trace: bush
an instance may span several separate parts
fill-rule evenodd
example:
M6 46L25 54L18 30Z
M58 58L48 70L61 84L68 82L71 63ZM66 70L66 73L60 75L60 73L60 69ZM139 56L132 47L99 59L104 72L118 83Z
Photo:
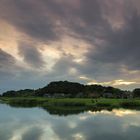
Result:
M133 107L140 106L140 102L136 101L124 101L126 102L122 102L121 105L123 107Z

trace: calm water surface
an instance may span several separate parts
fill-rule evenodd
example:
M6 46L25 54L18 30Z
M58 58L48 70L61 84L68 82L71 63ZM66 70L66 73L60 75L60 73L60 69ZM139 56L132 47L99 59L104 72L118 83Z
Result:
M49 114L46 110L39 108L14 108L4 104L0 104L0 140L140 140L140 111L124 110L124 109L109 111L105 111L96 112L88 111L83 113L64 116L54 115Z

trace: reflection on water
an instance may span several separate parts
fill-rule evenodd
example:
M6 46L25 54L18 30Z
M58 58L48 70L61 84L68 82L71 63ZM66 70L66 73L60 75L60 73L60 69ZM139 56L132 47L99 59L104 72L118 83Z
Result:
M78 114L65 116L52 115L43 109L39 108L12 108L6 105L0 104L0 140L127 140L140 140L140 111L135 111L120 109L121 110L104 111L106 110L100 111L95 112L93 111L89 111Z

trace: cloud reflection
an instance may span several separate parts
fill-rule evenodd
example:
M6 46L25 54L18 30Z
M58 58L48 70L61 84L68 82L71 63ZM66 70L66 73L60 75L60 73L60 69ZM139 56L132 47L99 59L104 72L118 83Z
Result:
M2 115L0 117L0 139L3 140L47 140L45 139L52 140L94 140L92 139L101 140L105 140L103 139L112 140L112 139L119 140L125 140L123 139L132 140L139 140L140 136L140 120L139 115L140 117L140 112L138 111L124 110L114 110L111 112L108 111L94 112L89 111L89 112L82 113L78 115L61 116L51 115L43 110L41 109L35 108L29 109L11 108L4 105L0 105L0 111Z

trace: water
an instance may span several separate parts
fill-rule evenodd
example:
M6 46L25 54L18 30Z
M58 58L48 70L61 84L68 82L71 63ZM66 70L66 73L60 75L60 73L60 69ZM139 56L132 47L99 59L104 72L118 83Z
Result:
M14 108L4 104L0 104L0 140L140 140L140 111L128 110L121 109L117 110L107 111L104 110L95 112L91 111L87 111L82 113L69 115L65 116L62 115L60 116L56 114L55 115L51 114L45 110L40 108Z

